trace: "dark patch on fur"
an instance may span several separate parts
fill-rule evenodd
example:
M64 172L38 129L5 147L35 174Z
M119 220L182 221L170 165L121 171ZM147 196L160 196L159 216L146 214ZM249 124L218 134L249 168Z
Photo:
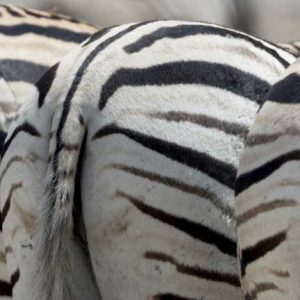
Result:
M40 79L36 84L36 86L39 92L39 96L38 103L39 108L43 105L45 98L50 89L55 77L57 69L58 69L59 63L57 63L46 72Z
M300 77L297 73L292 73L286 77L282 80L273 85L273 86L267 96L267 99L272 102L276 102L286 104L298 104L300 101Z
M22 81L27 82L32 84L36 83L43 74L48 70L48 66L43 65L36 63L30 62L25 60L13 59L0 59L0 66L1 70L4 75L5 79L8 81Z

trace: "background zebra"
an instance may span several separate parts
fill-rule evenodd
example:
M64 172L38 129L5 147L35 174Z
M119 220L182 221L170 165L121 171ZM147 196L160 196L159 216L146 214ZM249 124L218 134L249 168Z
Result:
M299 135L300 129L299 122L300 76L300 66L298 60L286 72L272 88L267 96L268 101L264 104L251 128L246 144L246 148L242 156L238 176L236 190L237 229L239 245L240 269L242 280L242 286L249 299L300 299L299 285L300 275L299 267L300 263L299 250L299 145Z
M284 43L280 43L277 45L286 49L286 50L292 52L297 56L299 56L300 52L300 42L298 41L293 41L295 42Z
M36 89L35 83L49 67L56 63L73 47L88 37L91 33L97 30L91 26L77 21L65 16L17 7L10 5L0 5L0 72L1 76L0 85L0 118L1 140L4 140L7 126L16 115L19 107L29 93ZM0 235L0 299L10 299L11 293L11 287L9 281L13 284L18 280L18 273L10 273L9 277L6 270L5 253L10 253L11 249L3 246L1 228ZM31 156L26 158L15 157L15 162L29 159L34 161L36 157ZM22 219L21 215L17 217ZM5 209L1 213L5 213Z
M5 245L12 250L6 255L10 274L20 273L14 288L15 299L99 299L97 288L101 291L103 299L242 299L236 261L235 223L233 219L234 181L239 159L249 127L253 122L258 106L263 102L265 95L287 66L295 60L294 55L274 45L251 36L215 25L172 21L158 21L118 26L95 34L85 43L69 53L64 60L49 71L37 85L38 90L27 105L23 106L21 115L11 127L3 151L0 189L3 224ZM35 222L25 222L37 219L37 207L43 205L40 223L39 235L35 234ZM48 185L45 199L44 183L46 175ZM38 288L32 289L32 283L37 279ZM85 145L85 151L79 156L81 145ZM36 265L41 272L34 278ZM22 163L16 162L15 157L23 157ZM89 249L86 248L85 228ZM94 283L92 269L96 275ZM18 215L22 211L24 219Z
M96 31L94 27L62 15L49 13L8 5L0 5L0 39L1 43L0 52L0 71L1 77L5 79L8 84L4 88L9 91L1 95L0 102L1 113L2 123L14 116L18 108L27 96L35 87L34 85L41 76L53 65L59 61L69 51L77 44L88 38L90 34Z
M208 1L204 0L142 0L138 1L130 0L115 1L103 0L27 0L26 5L30 7L47 10L53 9L74 17L86 20L101 27L105 27L118 24L158 19L163 20L168 20L205 21L231 27L268 40L279 42L287 42L298 39L300 35L299 28L299 20L300 4L298 0L279 0L275 1L271 0L212 0ZM2 0L5 1L24 4L24 0Z

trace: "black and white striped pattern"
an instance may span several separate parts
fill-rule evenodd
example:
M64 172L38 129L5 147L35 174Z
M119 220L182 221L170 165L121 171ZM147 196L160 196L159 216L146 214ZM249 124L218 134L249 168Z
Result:
M22 8L10 5L0 5L0 39L1 43L0 50L0 146L2 149L2 144L5 138L7 128L12 119L15 118L19 107L25 100L27 94L36 90L35 83L49 67L60 60L68 51L88 37L91 33L97 31L93 27L61 15ZM11 255L12 247L3 244L2 237L2 228L0 234L0 300L11 299L12 293L10 282L14 286L20 275L18 270L10 270L8 275L6 269L5 255ZM13 185L11 196L21 187L21 183ZM7 214L11 206L6 206L2 211L2 216ZM20 163L26 160L19 157L14 161ZM33 222L28 217L27 222ZM21 228L17 227L16 232Z
M9 5L0 5L0 68L1 76L8 84L12 92L14 101L1 95L0 102L1 113L9 120L15 116L17 108L24 102L27 96L35 87L34 85L42 75L76 45L80 43L90 36L90 34L96 31L94 27L61 15L33 10Z
M297 60L271 89L267 97L268 101L264 104L251 128L241 160L237 182L236 191L237 226L241 272L243 289L248 295L248 299L299 299L300 295L299 284L300 277L299 266L300 261L299 250L300 235L299 230L299 167L300 147L299 136L300 128L299 124L300 72L299 62Z
M277 44L281 47L282 47L288 51L292 52L293 53L298 56L300 55L300 42L298 41L293 41L295 42L283 43L281 43Z
M7 256L11 273L19 271L21 275L14 288L15 299L99 299L97 288L104 299L243 299L237 269L234 212L234 182L239 159L249 127L253 121L257 110L269 89L295 57L274 45L251 36L215 25L169 21L122 25L95 34L85 43L72 52L58 65L51 69L37 85L39 91L22 111L20 118L12 125L4 146L0 185L1 209L6 212L3 222L5 241L11 248L11 254ZM27 217L38 218L37 206L42 206L39 231L37 235L35 222L28 224L17 221L21 210ZM18 235L12 234L17 226L21 228ZM34 278L35 266L38 266L38 276ZM32 290L33 281L38 287ZM92 278L94 273L97 289Z

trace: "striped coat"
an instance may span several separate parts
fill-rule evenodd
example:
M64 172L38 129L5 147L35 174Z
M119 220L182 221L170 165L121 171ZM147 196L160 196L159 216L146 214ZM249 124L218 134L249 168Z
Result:
M5 244L12 250L6 255L10 274L21 273L13 289L16 299L99 299L99 290L103 299L243 299L238 276L234 212L234 189L236 172L249 127L253 121L257 110L270 88L289 64L295 61L294 55L272 44L242 33L215 25L172 21L156 21L118 26L96 33L86 42L69 53L61 63L54 66L37 84L37 89L17 120L11 127L4 148L1 169L0 191ZM25 219L16 218L20 211L24 212ZM37 229L35 223L24 220L39 220Z
M69 51L76 45L88 37L93 32L97 30L93 27L61 15L37 11L18 7L10 5L0 5L0 76L0 133L1 147L5 136L5 132L10 122L15 118L20 105L25 101L27 95L36 90L35 83L51 65L57 62ZM3 245L2 238L2 228L0 234L0 299L11 299L12 292L10 282L13 286L18 279L19 273L9 272L10 275L7 274L5 256L11 254L11 248ZM22 219L22 214L16 217ZM31 220L26 219L30 224Z
M268 101L264 104L257 116L246 141L246 148L242 156L237 181L236 194L237 229L239 245L240 270L243 289L249 299L300 299L299 282L300 278L299 265L300 261L299 250L299 178L299 99L300 75L299 60L283 74L272 88L266 97Z
M37 81L50 67L56 63L77 44L88 38L90 34L97 30L93 27L65 16L18 7L10 5L0 5L0 39L1 43L0 52L0 73L2 80L0 88L6 92L1 94L0 102L2 129L6 121L14 117L17 109L25 100L28 94L35 89L34 85Z

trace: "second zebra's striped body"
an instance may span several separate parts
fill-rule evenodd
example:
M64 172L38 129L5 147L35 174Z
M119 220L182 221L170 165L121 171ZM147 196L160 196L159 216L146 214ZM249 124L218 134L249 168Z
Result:
M239 159L249 127L253 121L257 110L269 89L295 57L277 46L242 33L214 25L169 21L122 25L94 35L85 43L72 52L58 65L51 69L37 85L38 91L23 109L19 118L11 127L4 147L0 188L5 246L10 248L7 258L10 273L19 272L20 276L14 287L15 299L99 299L98 289L103 300L184 299L243 299L237 270L234 210L234 182ZM35 222L26 222L37 218L40 205L41 210L38 234ZM32 281L38 286L32 290ZM23 218L16 217L21 211Z
M4 140L7 128L12 119L16 117L19 107L25 100L27 95L36 89L35 83L49 67L61 60L62 57L76 45L84 40L92 33L97 30L93 27L61 15L22 8L11 5L0 5L0 103L0 149ZM0 232L0 299L11 299L12 290L9 280L13 286L18 279L18 272L7 275L6 267L5 254L10 255L11 248L2 246L2 232ZM20 162L28 160L35 161L36 157L32 156L28 158L22 158L18 157L17 161ZM22 219L22 213L19 211L15 218ZM31 223L35 221L27 218L27 222Z
M2 94L0 100L1 117L0 122L1 129L5 129L5 123L14 117L18 108L25 100L27 96L35 87L34 85L38 80L51 66L60 61L62 57L76 45L88 38L90 34L96 31L96 28L62 15L17 7L12 5L0 5L0 72L1 76L6 82L11 92L8 96ZM0 87L2 92L2 85Z
M251 128L241 160L236 187L236 195L237 229L239 245L240 267L243 289L249 299L295 300L300 298L300 291L299 287L300 277L299 267L300 263L299 249L300 245L299 173L300 143L299 137L300 129L299 121L300 111L300 65L298 60L280 78L267 95L267 101L263 106Z

